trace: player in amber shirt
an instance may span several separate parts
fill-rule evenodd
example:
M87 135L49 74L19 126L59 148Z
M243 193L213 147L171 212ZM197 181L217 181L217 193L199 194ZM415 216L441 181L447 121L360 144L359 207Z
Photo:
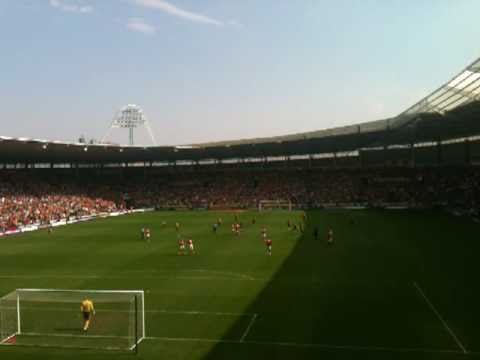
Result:
M90 323L93 315L95 315L95 309L93 303L90 299L86 298L82 301L80 308L80 309L82 313L84 322L83 329L85 331L89 330Z

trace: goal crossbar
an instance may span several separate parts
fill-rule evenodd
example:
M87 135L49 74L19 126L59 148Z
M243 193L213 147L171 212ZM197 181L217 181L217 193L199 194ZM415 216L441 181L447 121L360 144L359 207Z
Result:
M111 294L109 293L116 294L120 294L118 293L125 294L144 294L144 290L90 290L68 289L49 289L29 288L22 288L15 290L17 291L36 292L60 292L83 293L96 293Z

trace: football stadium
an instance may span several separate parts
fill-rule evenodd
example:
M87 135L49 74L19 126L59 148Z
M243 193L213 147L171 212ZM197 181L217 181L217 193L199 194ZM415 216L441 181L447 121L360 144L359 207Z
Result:
M127 105L115 115L111 128L129 129L129 146L107 142L73 142L21 137L0 136L0 356L1 360L41 359L329 359L460 359L480 357L480 285L477 281L480 219L480 58L455 74L441 74L445 83L393 117L289 135L194 143L186 145L135 145L133 130L148 123L139 105ZM51 7L67 12L89 13L88 7L61 7L66 3L52 0Z

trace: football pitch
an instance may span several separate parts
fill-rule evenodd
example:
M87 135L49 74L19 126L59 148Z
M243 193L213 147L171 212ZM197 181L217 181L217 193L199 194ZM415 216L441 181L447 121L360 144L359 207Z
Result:
M301 223L301 212L242 212L237 214L244 227L239 237L231 233L230 225L234 220L234 212L154 212L99 220L57 228L50 234L40 231L0 239L0 297L20 288L145 290L146 339L139 345L138 354L103 350L85 350L62 348L65 343L62 332L69 336L75 329L57 329L58 333L39 338L38 343L58 347L0 346L0 359L5 360L34 359L112 359L137 357L141 359L394 359L456 359L480 357L480 340L479 225L466 218L454 217L437 211L308 211L304 233L288 229L286 222ZM79 304L70 315L68 309L56 308L30 315L30 320L47 324L59 316L69 316L81 327ZM179 256L175 221L180 223L180 235L195 240L196 254ZM273 255L267 257L260 233L263 226L267 227L269 236L273 241ZM102 306L97 304L97 317L93 323L91 333L77 335L87 337L102 325ZM152 234L151 242L140 241L141 227L150 227ZM331 247L326 244L326 233L330 227L335 233L335 243ZM215 235L212 225L220 216L224 221ZM319 240L313 239L314 226L319 228ZM90 341L101 343L105 339L96 339L93 334Z

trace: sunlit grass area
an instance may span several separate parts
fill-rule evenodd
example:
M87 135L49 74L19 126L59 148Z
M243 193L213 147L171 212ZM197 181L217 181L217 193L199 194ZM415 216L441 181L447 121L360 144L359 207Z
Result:
M304 221L301 212L160 212L132 215L57 228L51 234L42 231L0 239L0 294L5 295L18 288L99 289L144 289L146 305L146 339L140 344L137 356L144 359L238 359L361 358L450 359L476 355L480 350L480 338L478 331L480 288L476 281L479 268L476 255L480 249L477 237L479 226L470 220L430 211L312 211L307 213L303 232L286 227L288 222L299 225ZM1 359L57 359L64 358L113 359L135 355L118 351L66 349L62 346L75 344L76 340L45 335L37 343L54 347L2 346L0 352ZM178 238L193 238L196 254L178 255ZM260 233L264 226L273 242L273 256L267 256ZM38 313L39 322L53 322L57 316L54 309ZM76 310L70 315L62 309L61 315L81 327L80 315ZM99 304L91 333L95 335L95 326L102 327L102 308ZM243 226L240 235L233 235L230 227L236 216ZM153 235L150 242L140 240L141 227L149 227ZM326 234L330 227L334 233L334 245L327 245ZM216 234L211 228L220 217L223 221ZM108 347L108 341L98 339L99 348ZM317 240L313 235L315 226L320 234ZM174 222L180 222L180 231L176 231Z

